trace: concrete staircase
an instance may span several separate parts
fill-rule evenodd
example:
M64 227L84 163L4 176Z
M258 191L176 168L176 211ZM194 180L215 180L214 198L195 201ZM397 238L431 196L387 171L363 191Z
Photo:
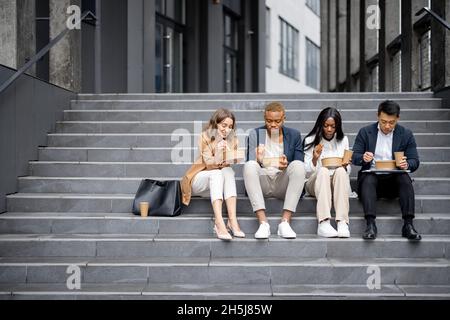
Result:
M428 93L324 94L266 94L80 95L56 126L56 132L48 135L48 146L39 148L39 160L30 162L30 175L18 178L19 193L8 196L8 212L0 215L0 299L7 299L172 299L226 299L355 298L395 298L399 299L430 298L450 299L450 108ZM356 198L351 198L351 239L325 239L316 237L315 198L305 198L300 202L292 224L298 235L296 240L286 240L273 236L267 241L258 241L253 238L257 223L244 192L241 165L235 166L239 194L238 217L247 238L224 243L212 235L213 220L209 199L194 198L182 216L174 218L151 217L144 219L131 215L130 210L134 195L141 178L173 179L181 177L190 163L170 163L173 152L192 156L196 148L194 130L199 124L193 121L206 121L217 107L226 107L234 110L242 138L247 130L262 124L262 110L267 101L281 100L287 108L287 126L299 129L303 135L311 129L320 110L326 106L335 106L342 111L345 130L352 144L359 128L374 121L378 104L387 97L401 102L401 123L415 132L422 164L413 176L416 193L416 226L423 236L421 243L410 243L400 236L402 221L397 201L379 200L378 239L367 243L360 238L365 226L361 206ZM70 265L79 266L81 273L81 289L69 290L66 285ZM269 218L274 234L280 215L281 201L268 199ZM381 288L369 289L367 284L373 266L379 267ZM353 186L358 168L354 166L352 176Z

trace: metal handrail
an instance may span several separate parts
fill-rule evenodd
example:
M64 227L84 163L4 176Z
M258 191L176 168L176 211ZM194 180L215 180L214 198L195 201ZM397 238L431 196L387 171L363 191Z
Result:
M450 24L437 14L429 8L428 7L424 7L418 11L415 15L418 16L425 12L426 12L432 16L435 19L442 25L449 30L450 30Z
M0 94L7 88L18 78L30 68L34 64L50 51L50 49L60 41L71 29L67 28L61 32L58 36L53 39L43 48L35 55L23 66L18 70L7 80L0 86ZM85 11L81 16L79 21L78 21L73 25L75 26L79 25L81 22L89 16L93 20L97 21L97 17L90 11Z

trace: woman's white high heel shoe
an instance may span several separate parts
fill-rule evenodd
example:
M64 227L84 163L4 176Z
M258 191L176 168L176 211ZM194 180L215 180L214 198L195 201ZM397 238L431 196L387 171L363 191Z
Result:
M228 241L232 240L232 236L227 232L226 234L221 234L219 233L216 225L214 225L214 229L213 227L214 232L216 235L218 239Z
M232 229L230 224L227 224L227 228L231 234L233 236L239 238L245 238L245 236L246 236L244 232L240 231L235 231Z

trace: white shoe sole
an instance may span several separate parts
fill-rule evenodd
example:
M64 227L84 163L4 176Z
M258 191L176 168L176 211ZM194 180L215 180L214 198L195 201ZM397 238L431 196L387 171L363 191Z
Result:
M332 235L324 235L326 234L317 233L318 236L325 238L337 238L338 236L338 234Z
M350 234L344 234L346 235L340 234L338 234L338 237L341 238L350 238Z
M266 237L257 237L255 234L254 238L260 240L262 240L269 239L270 235L270 234Z
M284 236L279 232L276 234L280 237L287 239L295 239L296 238L296 234L295 236Z

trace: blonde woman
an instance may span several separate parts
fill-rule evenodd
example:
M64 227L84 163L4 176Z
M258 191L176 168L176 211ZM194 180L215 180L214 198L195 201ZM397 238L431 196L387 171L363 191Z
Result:
M232 112L226 109L218 109L212 116L206 128L199 137L199 156L183 177L181 183L183 202L187 206L190 202L191 196L210 197L214 213L214 231L219 239L226 240L231 240L233 236L241 238L246 236L240 229L236 215L237 194L236 189L235 175L233 170L226 161L226 155L230 152L237 151L238 145L238 140L234 133L235 129L235 117ZM225 200L228 213L228 222L226 226L222 216L222 205Z

